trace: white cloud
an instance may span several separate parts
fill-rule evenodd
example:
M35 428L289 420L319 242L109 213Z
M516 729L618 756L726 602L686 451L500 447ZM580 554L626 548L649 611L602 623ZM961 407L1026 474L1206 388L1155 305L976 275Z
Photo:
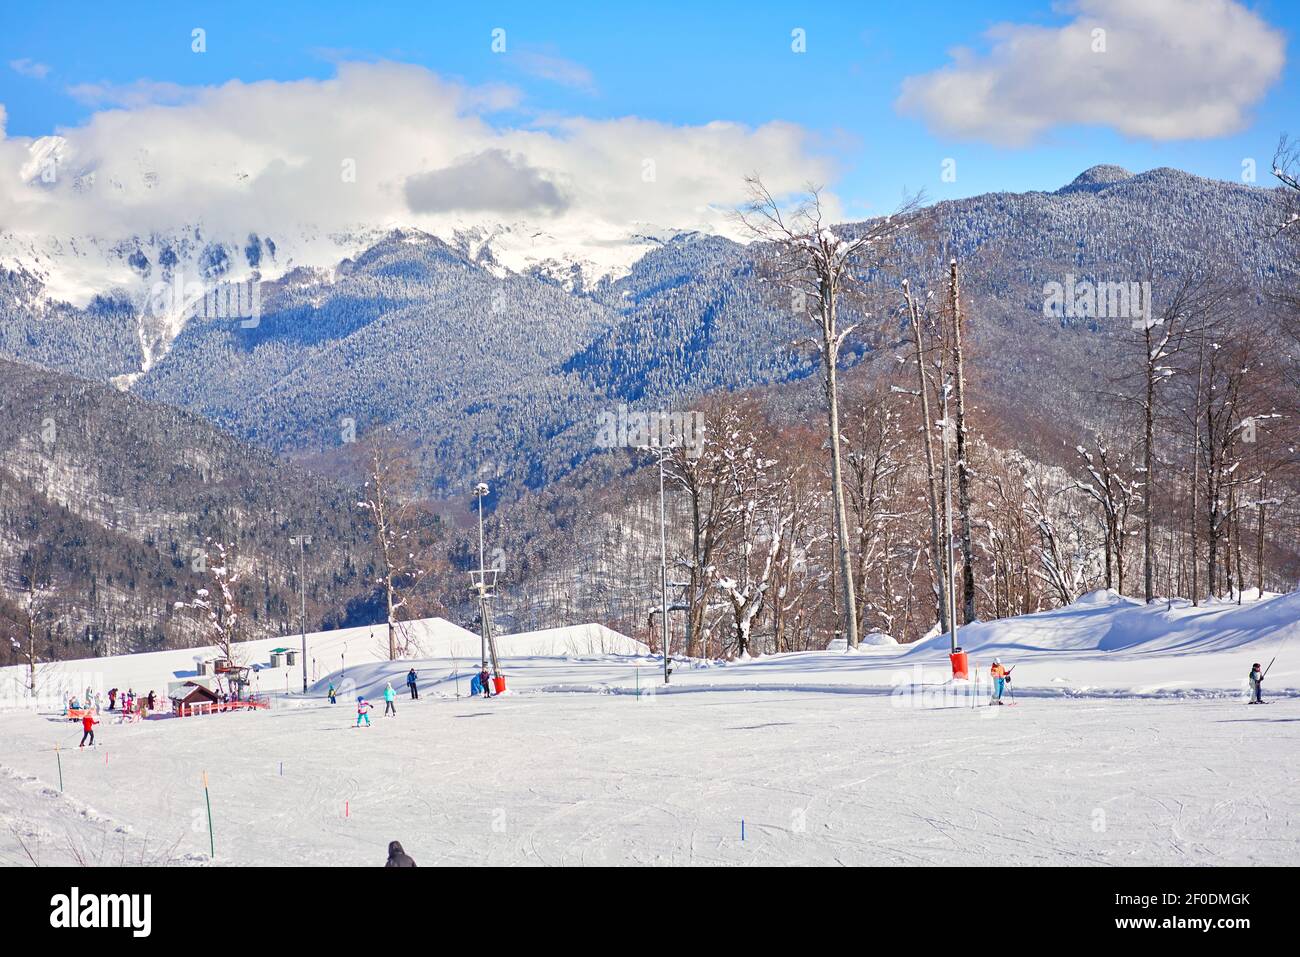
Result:
M1070 124L1106 126L1131 136L1157 140L1196 139L1230 135L1248 124L1248 111L1280 77L1285 59L1285 37L1260 17L1234 0L1081 0L1069 6L1075 19L1059 28L1004 23L988 32L992 48L983 56L964 48L953 51L953 62L942 69L905 80L897 105L902 112L921 116L937 133L1007 145L1027 144L1054 127ZM1097 30L1104 30L1104 51L1097 51Z
M74 84L65 91L76 100L86 105L98 108L107 107L137 108L152 105L175 104L186 102L196 95L196 89L169 82L161 82L142 79L124 84L116 84L107 82Z
M453 184L472 200L473 216L515 218L523 205L550 229L650 223L665 227L728 230L728 211L744 200L743 176L758 169L777 193L798 189L807 180L826 182L832 171L830 162L813 154L803 128L778 122L755 128L723 122L687 127L634 118L607 120L549 116L515 128L488 121L488 113L517 104L517 96L498 86L469 88L451 83L420 67L384 62L341 64L333 79L246 83L180 90L142 82L125 88L95 85L80 92L116 107L94 113L83 126L58 131L65 141L56 146L26 138L0 139L0 221L20 233L125 236L201 223L209 230L273 235L306 224L318 229L397 224L434 228L467 213L450 211L445 189ZM41 182L30 175L32 155L58 155L57 182ZM432 184L434 192L414 190L415 210L408 203L408 184ZM493 209L494 183L501 188L499 209Z
M50 72L50 66L27 58L22 58L9 61L10 68L22 76L34 79L44 79Z
M507 54L518 68L526 74L590 93L595 91L595 82L590 70L578 63L554 54L531 48L522 48Z

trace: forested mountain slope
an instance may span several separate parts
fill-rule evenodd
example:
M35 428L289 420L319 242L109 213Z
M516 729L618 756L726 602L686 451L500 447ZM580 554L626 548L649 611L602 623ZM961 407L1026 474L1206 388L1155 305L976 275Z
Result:
M24 634L29 586L36 585L42 658L148 650L187 644L198 635L193 616L172 609L210 583L194 562L209 536L233 544L249 637L291 630L298 619L297 553L287 539L305 529L313 538L308 593L309 624L369 593L372 552L354 491L317 480L220 431L198 415L125 395L107 386L0 359L0 637L0 654L10 659L16 650L9 640Z
M588 285L557 282L555 269L514 274L496 263L490 248L450 243L417 231L400 229L334 270L296 269L265 285L258 322L190 320L157 362L129 381L139 396L188 408L267 449L291 454L337 450L357 435L391 423L417 446L427 489L451 497L482 473L515 487L542 487L594 452L597 416L623 402L651 409L683 407L706 392L801 379L816 369L815 357L791 344L806 333L781 292L759 282L758 250L718 236L684 233L666 239L619 277ZM1150 283L1157 309L1190 271L1228 264L1244 283L1243 309L1262 303L1264 285L1295 270L1274 237L1278 192L1159 168L1136 176L1115 167L1094 167L1057 192L995 193L928 206L885 254L886 266L874 274L864 331L883 328L884 336L848 343L849 364L902 339L900 278L942 296L947 257L960 260L975 388L1016 416L1030 394L1041 417L1088 419L1131 330L1128 318L1044 315L1047 283ZM110 291L81 310L49 301L32 275L12 271L0 278L0 354L106 380L140 368L141 348L130 303Z

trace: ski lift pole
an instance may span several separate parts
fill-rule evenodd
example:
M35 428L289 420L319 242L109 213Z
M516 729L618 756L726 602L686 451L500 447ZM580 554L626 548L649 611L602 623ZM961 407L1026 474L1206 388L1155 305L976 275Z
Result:
M666 514L664 480L664 452L661 447L658 451L661 548L661 638L664 661L664 684L669 683L671 674L669 648L669 636L666 569Z

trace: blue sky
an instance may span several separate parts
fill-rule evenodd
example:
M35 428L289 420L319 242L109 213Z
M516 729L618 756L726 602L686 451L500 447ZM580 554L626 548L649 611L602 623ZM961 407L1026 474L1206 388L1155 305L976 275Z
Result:
M1300 133L1297 80L1291 57L1300 4L1275 2L1245 5L1284 41L1285 61L1278 75L1241 98L1242 130L1153 136L1122 129L1122 123L1079 123L1068 113L1021 144L958 136L898 107L905 78L927 75L950 64L955 46L988 53L987 31L999 23L1056 28L1071 22L1078 9L1027 0L993 2L796 4L667 2L651 4L277 3L176 4L114 3L7 4L0 16L0 97L9 137L35 137L84 124L98 108L87 84L117 89L142 80L185 87L332 77L340 60L388 60L418 65L471 86L504 83L520 91L517 102L487 119L494 125L525 127L542 114L608 119L635 116L678 126L729 120L755 126L781 119L808 130L813 151L834 158L834 188L850 216L888 210L904 192L922 189L931 200L996 190L1056 189L1091 164L1115 163L1137 171L1166 164L1224 180L1240 178L1243 158L1257 159L1261 185L1279 133ZM505 28L510 56L493 55L490 31ZM191 52L193 27L206 30L206 53ZM806 30L806 53L792 52L791 30ZM956 181L941 178L945 158L956 161ZM1122 118L1125 106L1104 107ZM1224 63L1225 77L1240 72Z

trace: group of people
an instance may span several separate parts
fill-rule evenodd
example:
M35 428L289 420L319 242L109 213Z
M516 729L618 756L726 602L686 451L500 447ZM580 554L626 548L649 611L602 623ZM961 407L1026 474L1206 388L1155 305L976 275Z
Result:
M492 697L492 686L490 671L485 666L471 681L471 695L476 696L482 694L487 697ZM370 712L375 708L362 694L356 697L356 720L355 727L370 726ZM395 702L397 694L391 681L387 681L383 694L385 705L383 716L396 716ZM419 700L418 679L417 673L413 667L407 672L406 683L411 700ZM328 686L326 696L331 705L337 704L338 689L332 681Z
M120 693L118 688L112 688L107 692L108 698L108 711L119 710L124 714L139 714L144 715L156 709L156 694L152 690L146 695L137 695L132 688Z
M148 712L155 709L156 693L152 690L146 695L137 695L131 688L124 692L112 687L106 694L108 711L117 711L123 716L147 716ZM104 711L105 695L88 687L83 696L74 694L67 697L65 706L69 712L85 711L98 713Z

